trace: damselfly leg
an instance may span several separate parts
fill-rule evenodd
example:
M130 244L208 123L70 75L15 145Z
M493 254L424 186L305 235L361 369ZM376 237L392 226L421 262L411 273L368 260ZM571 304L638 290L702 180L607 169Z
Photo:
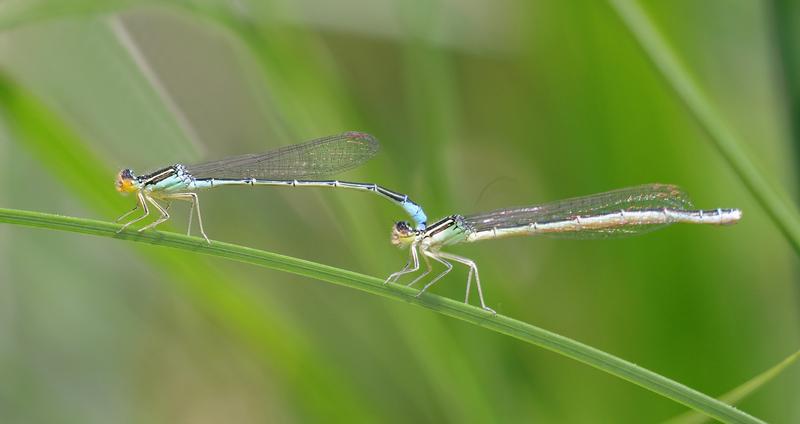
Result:
M118 223L133 213L139 208L139 203L137 199L137 202L134 207L129 211L117 218L114 222Z
M426 266L427 269L413 280L409 283L408 282L407 287L411 287L426 276L429 275L432 270L432 267L427 255L423 254L422 258L425 262Z
M193 220L194 212L196 209L197 213L198 224L200 232L204 239L210 244L210 241L204 230L200 208L198 194L190 192L186 192L184 193L178 193L170 194L164 198L168 199L186 201L191 204L190 209L188 223L187 235L191 235L191 228Z
M456 255L444 252L438 252L439 256L461 263L469 267L469 270L466 289L465 303L469 304L469 299L472 277L474 276L479 297L482 309L486 310L494 314L497 314L494 310L486 306L483 295L478 272L477 266L473 260Z
M156 201L156 200L149 196L145 196L145 199L151 203L160 213L160 216L156 220L149 224L139 229L138 232L142 232L151 229L168 220L170 216L167 210Z
M118 234L124 230L129 226L144 219L148 216L150 212L144 196L141 192L137 192L137 201L139 206L140 204L144 212L143 215L124 224L117 232ZM126 216L130 214L137 209L135 208L121 217L120 216L120 220Z
M438 252L432 252L426 249L422 250L422 254L446 266L446 269L430 281L417 293L416 297L419 297L433 285L450 272L453 268L452 264L448 262L440 257Z
M395 282L403 275L415 272L419 269L419 262L417 244L416 242L411 244L409 249L410 253L410 259L407 263L405 267L399 271L393 273L385 280L384 285L391 282ZM413 264L409 269L409 263Z

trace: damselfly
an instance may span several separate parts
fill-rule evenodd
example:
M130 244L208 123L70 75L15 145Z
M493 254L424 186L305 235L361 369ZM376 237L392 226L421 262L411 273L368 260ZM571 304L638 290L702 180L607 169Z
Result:
M210 242L203 228L197 190L231 185L298 187L335 187L373 192L401 206L414 220L416 230L425 230L427 218L422 208L406 195L395 192L375 184L322 179L358 166L375 155L380 147L377 140L369 134L357 132L347 132L342 134L322 138L260 154L248 154L195 165L175 164L141 176L136 176L132 170L124 169L117 174L116 189L122 193L136 193L137 205L132 210L118 218L118 222L128 216L141 207L144 212L141 216L126 223L119 231L146 218L150 214L149 203L161 214L156 220L138 230L142 231L153 228L170 218L167 208L157 201L185 200L191 203L188 234L190 234L193 215L196 210L200 232L206 241Z
M536 206L502 209L468 216L452 215L435 222L425 229L414 229L406 222L399 222L394 225L391 240L394 245L410 248L410 257L404 268L390 275L386 283L397 281L400 276L418 271L420 266L419 255L425 262L427 269L407 285L412 286L430 273L432 269L429 258L444 265L446 269L428 282L416 296L419 296L453 269L451 261L462 263L469 268L466 289L465 303L469 303L470 287L474 278L481 306L485 310L495 313L485 303L476 264L470 259L442 251L441 247L458 243L525 235L539 235L580 238L616 237L640 234L674 223L709 224L722 225L736 223L741 217L741 211L737 209L694 210L686 194L675 185L649 184L564 200Z

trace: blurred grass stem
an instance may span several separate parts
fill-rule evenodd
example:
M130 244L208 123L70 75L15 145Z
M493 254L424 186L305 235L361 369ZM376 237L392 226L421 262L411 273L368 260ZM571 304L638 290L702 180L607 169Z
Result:
M437 312L523 341L552 351L586 364L633 383L699 411L722 422L739 423L762 423L759 419L693 389L629 362L571 339L499 314L494 316L480 309L458 301L430 294L416 298L417 290L397 285L384 286L382 279L279 254L217 241L208 246L203 239L174 233L151 231L139 233L134 230L117 233L121 226L106 222L27 211L0 208L0 222L4 223L115 238L168 247L252 264L316 279L389 298L415 304Z

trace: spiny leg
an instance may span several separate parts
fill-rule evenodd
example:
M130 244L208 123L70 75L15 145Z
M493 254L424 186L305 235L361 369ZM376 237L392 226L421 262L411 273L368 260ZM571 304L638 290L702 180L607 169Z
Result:
M138 231L140 232L148 230L153 228L157 226L170 218L169 213L158 203L151 197L147 196L146 199L148 201L154 206L158 209L161 214L161 216L153 222L144 227L140 228Z
M144 212L142 216L128 222L121 227L117 232L117 234L121 232L129 226L135 223L144 219L148 216L150 212L146 202L145 197L142 192L137 192L137 201L142 207Z
M467 286L467 297L464 303L468 303L470 283L472 275L474 275L479 298L481 304L481 308L496 315L496 311L486 306L483 295L477 267L474 261L470 259L456 255L444 252L438 253L442 257L459 262L469 267L470 269Z
M388 277L384 283L385 284L396 281L400 276L411 273L416 272L419 268L419 260L417 250L417 243L415 242L411 244L409 249L410 251L411 261L413 264L411 268L405 267L399 271L392 274Z
M438 252L435 253L428 250L423 250L422 253L428 257L437 261L441 263L446 266L446 270L441 273L429 282L417 293L416 297L418 297L422 294L435 283L442 278L451 271L453 267L452 264L441 258Z

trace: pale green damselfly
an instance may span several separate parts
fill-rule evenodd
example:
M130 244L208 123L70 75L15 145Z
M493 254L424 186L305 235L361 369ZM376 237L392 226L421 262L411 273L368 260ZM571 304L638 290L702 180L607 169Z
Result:
M156 220L138 230L142 231L153 228L170 218L167 208L158 201L181 200L191 202L188 235L191 230L192 217L196 210L200 234L210 243L203 227L198 197L195 191L217 187L235 185L297 187L324 187L352 189L373 192L399 205L411 216L419 230L424 230L427 218L422 208L406 195L392 191L375 184L322 179L356 167L375 155L380 147L377 140L369 134L358 132L347 132L342 134L321 138L259 154L248 154L195 165L174 164L142 176L136 176L132 170L126 169L119 172L116 182L116 189L122 193L134 193L137 197L136 207L116 220L122 220L141 207L144 211L142 215L124 224L119 231L146 218L150 213L149 204L161 214Z

